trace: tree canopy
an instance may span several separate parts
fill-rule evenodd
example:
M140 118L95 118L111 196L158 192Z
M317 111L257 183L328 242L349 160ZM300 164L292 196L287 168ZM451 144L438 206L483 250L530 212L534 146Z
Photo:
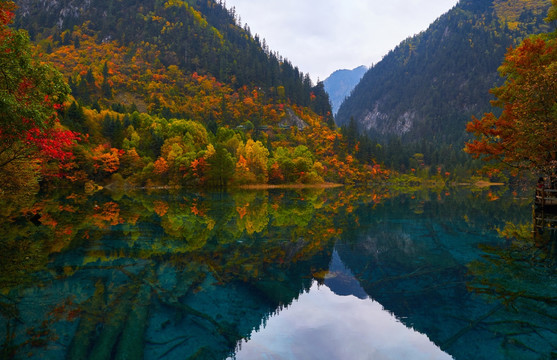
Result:
M13 22L15 6L12 1L1 1L0 6L0 169L16 160L26 159L30 154L38 154L51 158L62 160L70 157L70 152L65 150L78 137L75 133L54 128L57 121L57 113L69 93L69 88L60 73L51 66L40 62L32 53L32 49L27 35L23 30L15 31L8 26Z
M509 49L499 70L501 76L506 78L505 84L490 91L497 97L491 104L502 109L501 115L497 116L492 113L487 113L480 119L474 118L467 126L467 131L474 135L475 139L467 143L465 150L476 157L481 157L485 160L498 160L500 164L506 164L517 170L533 169L549 174L557 168L557 31L550 34L541 34L525 39L518 47ZM549 13L548 20L555 21L557 1L553 0L553 6Z

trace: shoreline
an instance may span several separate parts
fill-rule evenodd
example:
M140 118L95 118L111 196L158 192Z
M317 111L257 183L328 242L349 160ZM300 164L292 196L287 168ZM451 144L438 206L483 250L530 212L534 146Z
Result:
M335 188L344 186L344 184L336 183L303 184L295 184L253 184L230 186L226 189L260 190L275 189L304 189L308 188L321 189ZM89 185L89 191L107 190L111 191L118 190L130 191L141 190L173 190L182 189L185 187L165 185L149 186L141 186L139 187L123 185L125 186L117 186L112 183L102 186L97 184Z
M287 184L257 184L235 185L226 188L230 190L236 189L245 190L259 190L282 189L329 189L333 188L344 187L346 184L324 182L326 183L310 184L301 184L297 183ZM115 191L122 190L126 191L147 190L172 190L183 189L184 187L173 185L141 186L139 187L125 185L123 186L119 186L113 183L103 186L96 184L90 184L88 190L93 192L104 189L111 191ZM504 183L500 183L484 181L478 181L474 183L458 182L451 183L452 186L470 186L480 188L495 186L504 186ZM422 184L418 187L428 188L427 184Z
M474 186L480 188L482 188L494 186L503 186L507 185L505 183L495 182L482 181L478 181L474 183L458 183L455 185L466 186Z
M331 183L321 183L319 184L263 184L259 184L243 185L231 187L231 189L237 188L238 189L254 189L258 190L275 189L293 189L316 188L332 188L343 187L343 184Z

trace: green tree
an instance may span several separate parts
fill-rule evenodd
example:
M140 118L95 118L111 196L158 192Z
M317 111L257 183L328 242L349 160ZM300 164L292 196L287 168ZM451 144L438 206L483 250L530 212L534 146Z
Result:
M348 126L344 126L341 128L344 136L346 138L347 146L350 152L353 149L356 144L358 136L358 127L356 122L354 118L352 117L351 116Z
M108 99L112 98L112 89L106 77L102 79L104 80L103 81L101 85L101 89L104 97Z
M221 144L215 144L215 153L206 160L209 166L208 174L207 175L209 184L214 186L221 187L226 187L229 181L232 177L234 173L235 166L235 162L233 158L227 149Z
M62 124L66 126L70 129L82 133L88 133L88 128L85 122L85 116L82 108L79 104L74 101L64 113L64 115L61 120Z

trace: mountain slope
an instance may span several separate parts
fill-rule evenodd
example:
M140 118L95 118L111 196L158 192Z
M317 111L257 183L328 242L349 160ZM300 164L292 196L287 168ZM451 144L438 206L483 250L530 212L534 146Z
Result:
M37 56L56 67L68 81L74 101L58 104L61 126L85 134L69 163L48 165L51 178L81 182L93 190L95 185L124 187L181 186L197 186L222 187L249 184L279 184L366 181L374 175L381 176L388 174L377 166L365 165L354 159L354 150L334 127L331 108L323 83L315 85L290 62L269 50L247 27L240 28L234 10L227 10L222 3L210 0L149 0L87 1L61 0L54 2L35 0L20 0L16 26L27 29L36 45Z
M367 70L367 67L363 65L351 70L344 69L335 71L323 82L330 99L332 105L333 113L336 114L342 103L350 94L351 92L361 79Z
M52 39L52 47L75 43L74 27L86 28L95 35L97 43L116 41L121 45L128 46L133 50L153 48L152 62L157 62L166 67L174 65L185 71L212 75L222 82L232 84L236 87L255 85L271 91L271 96L280 96L278 88L282 87L287 98L300 105L310 106L311 82L308 75L303 74L287 60L263 47L258 37L253 37L247 27L242 28L237 25L237 13L225 8L223 3L214 1L178 0L161 1L149 0L142 1L132 0L109 1L99 0L82 1L66 0L51 2L32 0L17 0L18 14L15 26L28 30L32 39L38 41Z
M527 1L521 0L462 0L454 8L434 22L426 31L404 41L366 73L351 95L341 106L336 118L337 124L346 126L353 117L360 129L369 132L373 139L396 139L396 148L386 150L392 153L401 151L401 144L420 144L407 153L410 157L413 152L425 152L427 163L448 162L439 149L444 146L452 148L455 153L460 151L466 138L465 123L474 115L478 116L487 111L491 111L489 90L502 82L497 72L507 48L530 34L549 30L549 25L543 21L550 5L550 0Z

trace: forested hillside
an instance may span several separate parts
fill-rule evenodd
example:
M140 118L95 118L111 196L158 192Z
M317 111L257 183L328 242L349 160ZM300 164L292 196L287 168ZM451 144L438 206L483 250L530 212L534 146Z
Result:
M70 156L63 159L43 158L40 163L40 179L47 180L68 179L72 181L114 186L219 186L268 183L272 184L368 181L372 176L385 174L370 158L360 159L350 144L334 126L329 100L322 83L316 85L287 60L269 50L264 41L251 34L247 26L241 27L234 9L226 9L223 3L212 1L153 0L141 1L80 1L67 0L52 2L17 0L14 27L28 30L31 41L30 45L21 45L44 63L52 64L66 81L71 92L64 102L54 104L56 121L49 125L74 134ZM26 159L9 161L9 167L31 168Z
M291 99L300 105L308 106L310 101L311 82L308 76L301 73L289 62L270 50L251 34L248 27L240 28L237 23L237 16L234 10L227 10L222 3L213 1L193 1L171 0L166 2L153 0L143 1L107 1L95 0L87 2L68 0L47 3L33 0L16 1L19 8L15 26L27 29L33 40L49 40L52 46L78 45L80 39L74 32L76 25L82 32L86 30L95 36L97 41L103 43L117 42L128 47L126 55L129 59L138 51L151 52L149 60L164 66L176 65L186 72L208 72L220 81L239 85L257 85L264 88L283 86Z
M503 82L497 72L509 47L515 45L531 34L550 31L552 27L543 20L552 1L546 0L529 1L519 0L462 0L454 8L434 22L427 30L404 41L367 72L351 95L342 105L336 117L337 124L350 127L350 120L354 119L352 126L371 135L370 147L371 154L394 168L408 170L425 165L438 165L460 172L471 166L470 159L462 150L467 137L465 125L473 115L479 116L491 110L489 90ZM382 146L374 146L377 141Z

